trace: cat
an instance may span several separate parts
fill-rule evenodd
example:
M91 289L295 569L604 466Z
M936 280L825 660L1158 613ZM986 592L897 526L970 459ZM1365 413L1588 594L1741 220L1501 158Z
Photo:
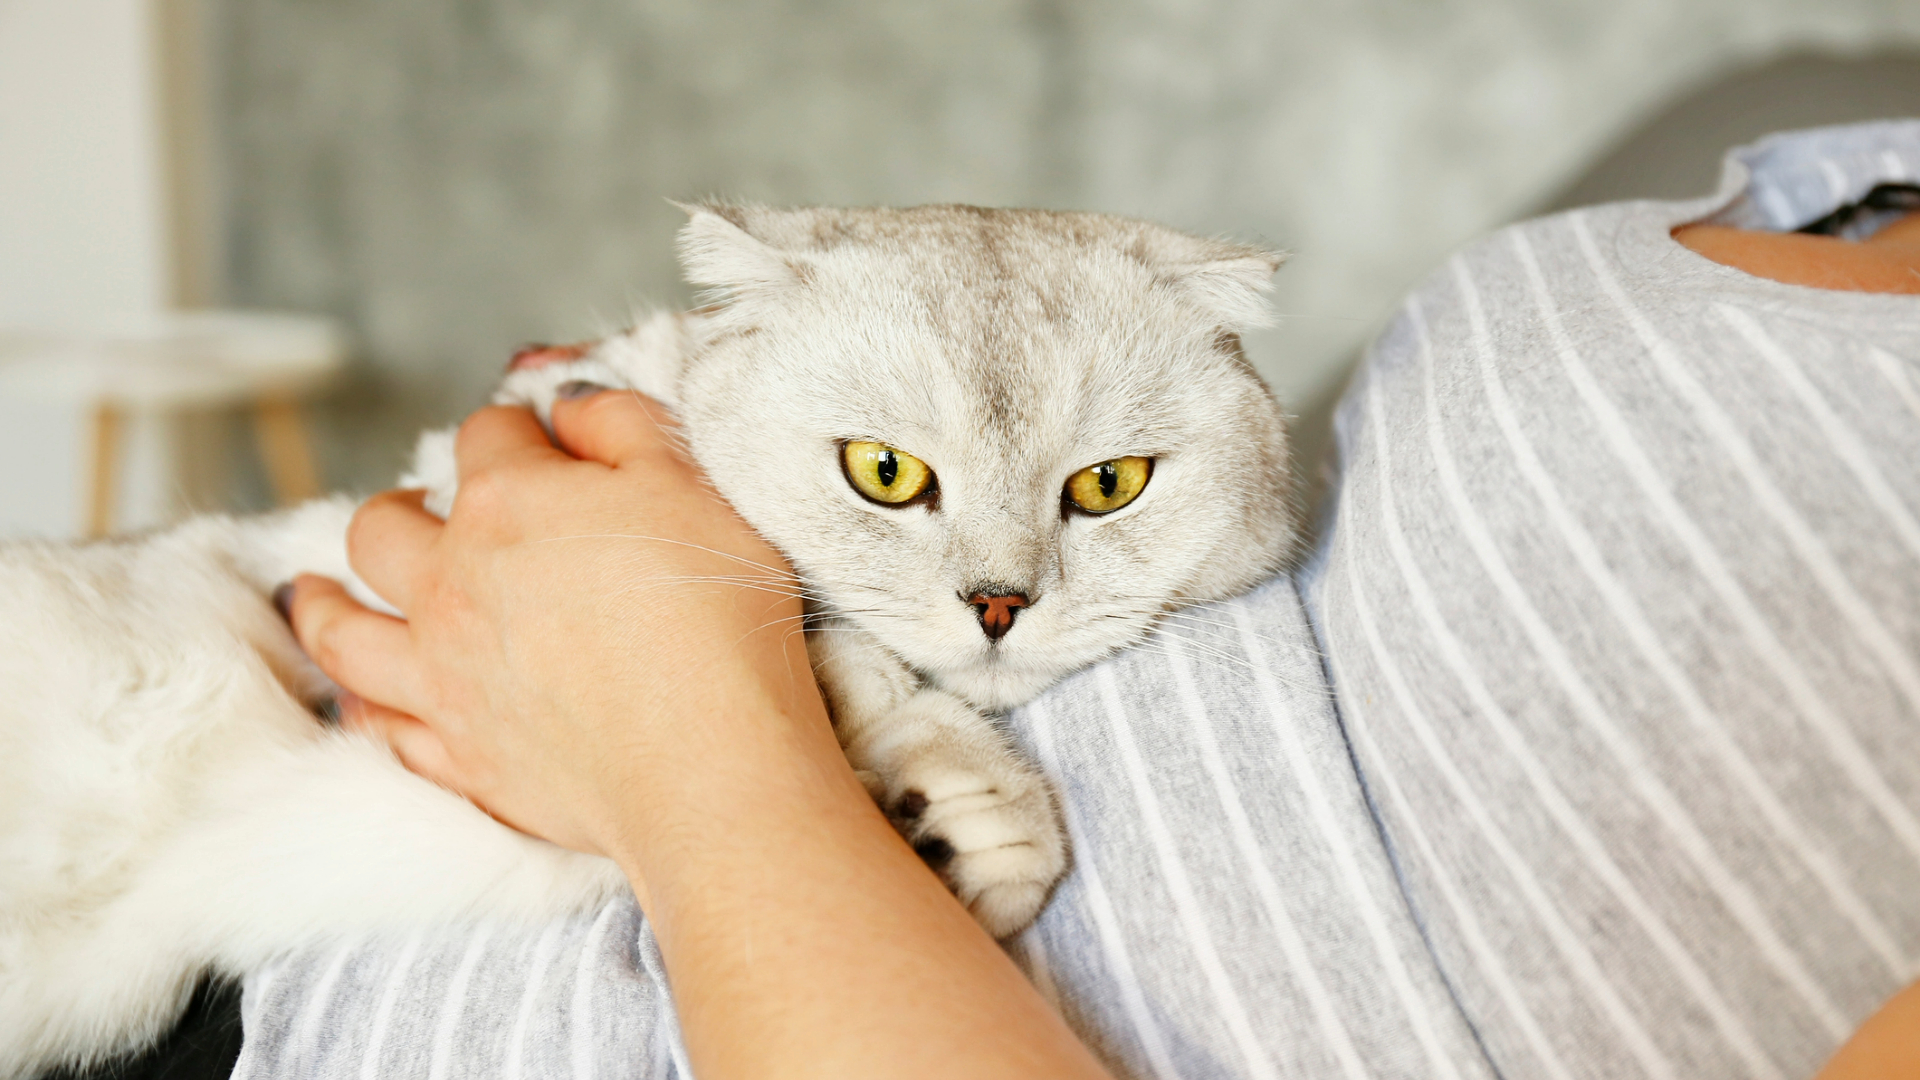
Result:
M688 448L722 494L791 561L808 591L810 655L847 757L883 809L990 933L1006 937L1034 920L1070 859L1049 784L1008 742L993 719L1072 672L1143 639L1165 611L1241 592L1284 566L1297 535L1283 414L1240 350L1239 333L1264 323L1276 253L1110 215L943 206L908 209L789 209L711 202L688 206L678 248L688 281L709 291L704 309L652 315L604 341L520 353L495 398L547 415L559 388L582 382L644 391L676 410ZM314 718L333 688L303 656L266 598L297 572L333 575L369 604L386 607L350 574L343 540L354 502L337 497L253 519L206 516L154 535L84 545L21 541L0 549L0 1079L100 1057L149 1041L176 1017L200 972L242 973L299 944L467 918L545 920L592 907L626 887L613 864L511 832L462 799L406 772L382 745ZM457 494L450 431L424 434L407 478L443 516Z

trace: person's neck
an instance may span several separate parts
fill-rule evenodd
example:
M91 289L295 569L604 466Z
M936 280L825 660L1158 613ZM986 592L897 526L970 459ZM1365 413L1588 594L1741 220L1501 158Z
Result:
M1676 241L1708 259L1766 279L1814 288L1883 293L1920 294L1920 213L1912 213L1884 227L1864 241L1856 242L1826 236L1758 231L1703 224L1686 225L1672 232Z

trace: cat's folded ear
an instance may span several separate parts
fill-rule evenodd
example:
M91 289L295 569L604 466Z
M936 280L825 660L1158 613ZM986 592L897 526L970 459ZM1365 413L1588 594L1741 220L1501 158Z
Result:
M687 282L714 291L714 299L722 301L789 288L802 282L806 271L801 257L777 249L750 233L757 208L703 200L697 203L673 203L690 216L679 232L676 246Z
M1134 252L1164 282L1218 321L1218 326L1237 333L1274 324L1275 318L1267 296L1272 290L1272 276L1285 259L1286 253L1229 241L1208 239L1152 226L1139 240Z

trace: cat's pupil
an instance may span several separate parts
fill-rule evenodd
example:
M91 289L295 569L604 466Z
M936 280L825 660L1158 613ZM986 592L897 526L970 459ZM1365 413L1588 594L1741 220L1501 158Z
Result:
M1112 498L1117 487L1117 470L1111 462L1101 464L1097 470L1099 487L1103 498Z
M883 487L891 487L897 478L899 465L896 455L890 450L882 450L878 457L876 472L878 480Z

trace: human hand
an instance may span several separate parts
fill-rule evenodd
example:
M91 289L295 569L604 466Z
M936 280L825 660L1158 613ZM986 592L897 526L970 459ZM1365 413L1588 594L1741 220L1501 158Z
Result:
M324 577L299 578L288 605L296 636L321 668L349 691L342 722L385 738L409 767L463 794L512 826L621 863L660 943L689 1055L701 1076L1105 1077L1100 1065L882 816L842 755L808 665L796 581L780 557L737 518L678 452L664 411L637 395L607 392L555 405L553 427L565 454L551 446L529 412L485 409L462 426L456 448L461 486L445 523L422 510L419 493L391 492L367 503L349 530L350 562L366 583L407 615L405 621L369 611Z
M677 448L671 417L657 403L633 393L605 392L554 406L555 450L531 414L515 407L482 409L460 428L456 452L461 486L445 523L424 511L419 492L390 492L371 499L355 516L348 540L352 567L373 590L407 615L405 621L365 609L330 579L307 575L297 580L287 608L296 636L317 665L344 688L342 723L383 737L409 768L465 796L510 825L578 850L626 859L724 789L728 755L743 744L788 743L821 768L848 771L832 738L806 656L797 586L785 561L738 518Z

